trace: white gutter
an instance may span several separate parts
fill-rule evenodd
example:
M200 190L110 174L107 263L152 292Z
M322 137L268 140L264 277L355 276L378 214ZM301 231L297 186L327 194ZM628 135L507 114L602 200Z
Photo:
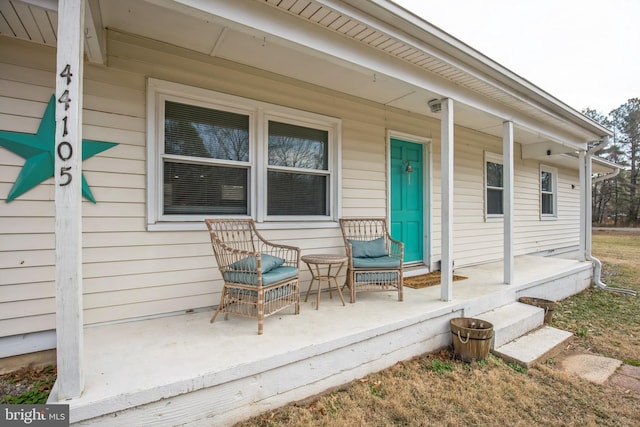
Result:
M610 179L612 179L619 175L620 171L621 170L617 168L614 172L596 177L592 179L592 184L595 183Z
M609 142L609 137L605 136L602 142L586 151L584 164L581 167L581 173L584 169L584 195L586 203L583 205L585 210L584 214L585 222L583 231L585 234L585 257L594 264L594 284L597 288L608 291L637 296L637 292L633 290L610 287L602 282L601 276L602 272L602 264L600 260L596 258L591 254L592 226L592 213L591 209L592 193L592 183L615 177L620 173L618 168L616 172L599 177L593 180L591 179L592 169L592 155L607 146Z

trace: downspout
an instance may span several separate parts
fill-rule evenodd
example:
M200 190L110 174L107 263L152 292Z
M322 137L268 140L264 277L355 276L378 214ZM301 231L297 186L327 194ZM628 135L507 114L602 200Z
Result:
M592 223L592 212L591 208L592 196L592 183L601 181L607 179L613 178L619 174L619 168L613 173L591 180L592 170L592 155L603 148L608 145L609 139L606 135L602 142L586 151L585 160L585 173L584 186L586 194L585 198L587 202L584 207L586 212L585 231L585 237L586 259L590 260L594 265L594 277L593 279L595 287L604 290L635 296L637 296L637 292L633 290L610 287L602 282L601 276L602 272L602 264L600 260L594 257L591 253L591 241L592 235L591 231Z

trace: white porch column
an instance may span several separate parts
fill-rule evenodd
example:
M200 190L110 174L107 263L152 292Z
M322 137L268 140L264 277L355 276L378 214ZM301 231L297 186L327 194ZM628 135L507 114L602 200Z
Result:
M586 212L591 207L587 205L587 186L591 187L590 179L587 179L586 168L586 155L585 151L579 151L579 171L580 193L580 221L579 254L579 261L584 262L586 258L587 221L586 220L587 213Z
M592 161L592 154L588 150L585 156L585 175L584 179L585 193L585 244L585 253L591 255L592 247L591 243L592 237Z
M504 230L503 234L504 238L503 246L504 250L504 283L509 284L513 283L514 267L513 216L514 203L513 201L514 193L514 187L513 183L514 177L514 152L513 129L513 123L509 121L503 123L503 222Z
M441 105L441 300L450 302L453 298L453 264L453 214L454 162L454 134L453 99L447 98L442 100Z
M55 185L56 297L57 369L58 399L62 401L81 396L84 387L83 366L82 258L81 207L82 167L82 104L84 0L58 0L58 26L56 84L56 120L54 181Z

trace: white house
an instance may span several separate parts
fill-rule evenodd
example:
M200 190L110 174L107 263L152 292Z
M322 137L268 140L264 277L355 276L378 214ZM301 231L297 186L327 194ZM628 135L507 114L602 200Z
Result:
M447 343L448 335L441 330L452 315L481 313L512 301L525 290L550 299L564 298L590 285L592 277L590 257L590 173L612 173L616 166L591 157L608 142L609 131L503 66L388 0L4 0L0 10L0 359L56 348L59 368L57 397L70 403L72 423L105 422L115 413L136 425L142 419L194 425L207 416L223 424L310 394ZM216 370L215 361L236 345L255 349L269 341L277 348L287 348L278 339L279 323L309 319L323 323L323 308L267 321L264 337L236 319L208 324L206 314L217 304L222 286L203 219L216 216L251 217L267 238L301 247L303 252L345 253L337 219L352 216L388 217L394 235L404 240L407 270L426 271L442 266L443 282L437 290L406 295L403 304L384 300L383 310L414 313L414 319L395 322L420 329L419 344L407 344L402 354L370 356L383 329L370 323L349 336L369 345L347 374L325 371L325 379L306 380L299 385L283 391L247 393L232 406L215 387L240 381L235 375L265 379L276 366L285 373L323 348L327 354L340 348L326 337L303 348L278 355L241 373ZM132 338L125 334L156 321L165 326L195 320L185 331L204 328L192 352L200 351L213 363L189 378L142 387L124 381L109 397L97 395L113 383L94 353L100 346L105 363L117 371L154 345L114 350ZM456 270L493 265L494 294L473 295L451 280L454 261ZM177 396L189 411L185 418L167 418L160 402ZM164 348L153 354L166 365L188 364L180 353ZM344 309L349 312L380 306L373 296ZM290 141L281 154L274 137ZM199 347L209 336L217 351ZM228 343L230 331L244 337ZM306 185L296 185L292 177L304 177Z

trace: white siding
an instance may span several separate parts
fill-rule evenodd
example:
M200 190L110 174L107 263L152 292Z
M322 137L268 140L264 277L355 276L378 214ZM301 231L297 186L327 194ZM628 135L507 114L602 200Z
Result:
M440 243L439 122L261 72L256 70L140 38L109 32L108 68L85 64L83 138L115 142L120 144L84 162L83 171L98 203L83 202L83 259L85 322L90 324L217 305L221 284L206 231L146 231L146 183L145 90L148 76L340 118L342 122L342 216L385 216L387 211L386 134L388 129L432 139L432 261L438 260ZM8 204L0 199L0 337L54 328L54 220L52 179L47 181ZM455 128L454 257L457 266L499 259L502 254L502 221L484 221L483 150L501 153L501 140L468 130ZM55 51L51 48L0 37L0 129L36 133L45 105L54 90ZM539 221L538 162L516 160L515 192L516 255L578 244L578 207L577 171L559 170L558 220ZM303 252L343 252L339 227L298 230L263 230L265 237L302 247ZM0 147L0 198L4 200L23 164L23 159ZM310 276L305 268L301 275L305 282Z

